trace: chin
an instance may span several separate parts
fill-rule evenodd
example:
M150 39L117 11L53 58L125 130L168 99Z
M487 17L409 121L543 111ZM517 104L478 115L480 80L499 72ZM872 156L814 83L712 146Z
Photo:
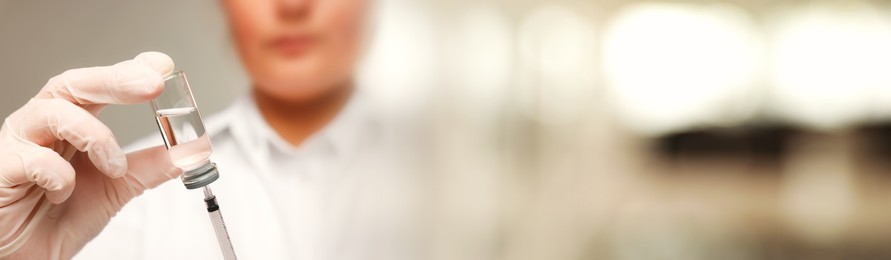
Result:
M268 96L289 103L307 103L325 97L327 94L341 86L338 84L331 84L325 83L326 81L318 79L300 78L294 78L292 77L284 80L267 82L267 84L258 84L255 88L259 91ZM306 84L312 82L315 84Z
M258 87L257 90L269 96L284 102L293 103L302 103L311 102L323 96L327 92L319 88L299 86L277 86L273 87Z
M293 103L309 103L322 98L333 91L346 86L350 76L347 72L339 72L334 65L319 61L315 56L309 56L302 59L290 60L280 60L266 67L264 73L255 74L256 89L266 95L284 102Z

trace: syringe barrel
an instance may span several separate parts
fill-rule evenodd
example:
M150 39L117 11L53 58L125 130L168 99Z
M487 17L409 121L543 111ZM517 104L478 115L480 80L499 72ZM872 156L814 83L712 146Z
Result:
M211 219L218 242L223 254L225 260L237 260L228 232L215 196L207 185L204 189L205 197L204 201L205 201L209 215Z

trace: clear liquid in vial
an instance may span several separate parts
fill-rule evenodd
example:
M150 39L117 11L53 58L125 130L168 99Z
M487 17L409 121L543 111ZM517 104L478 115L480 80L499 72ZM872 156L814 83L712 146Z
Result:
M199 114L196 108L192 107L180 108L164 109L156 111L156 118L160 128L164 136L164 140L174 165L186 171L194 169L208 163L212 150L210 142Z

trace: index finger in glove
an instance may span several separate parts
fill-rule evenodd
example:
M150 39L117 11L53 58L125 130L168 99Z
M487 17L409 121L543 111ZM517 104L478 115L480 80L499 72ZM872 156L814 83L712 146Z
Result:
M50 98L60 98L73 103L85 105L98 104L133 104L147 101L158 96L163 89L163 78L173 71L174 65L169 56L159 52L145 52L130 60L124 61L111 66L74 69L70 70L50 79L46 85L35 98L39 99Z
M47 147L57 140L65 140L80 151L87 152L90 158L99 169L110 177L120 177L126 172L127 164L124 154L118 145L111 130L87 111L76 105L60 99L34 99L20 109L8 117L4 129L11 135L18 138L20 142L30 142L40 146Z

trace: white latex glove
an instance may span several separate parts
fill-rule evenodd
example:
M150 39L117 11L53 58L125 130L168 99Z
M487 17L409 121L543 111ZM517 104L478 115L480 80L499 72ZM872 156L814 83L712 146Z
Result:
M129 200L143 192L179 175L181 171L173 166L164 147L156 147L125 155L117 143L111 131L94 116L107 104L133 104L146 102L158 96L163 89L163 77L172 73L174 64L167 55L156 52L145 52L133 59L110 66L69 70L51 79L36 97L5 119L0 134L0 257L11 256L15 259L69 259L99 233L108 222Z

